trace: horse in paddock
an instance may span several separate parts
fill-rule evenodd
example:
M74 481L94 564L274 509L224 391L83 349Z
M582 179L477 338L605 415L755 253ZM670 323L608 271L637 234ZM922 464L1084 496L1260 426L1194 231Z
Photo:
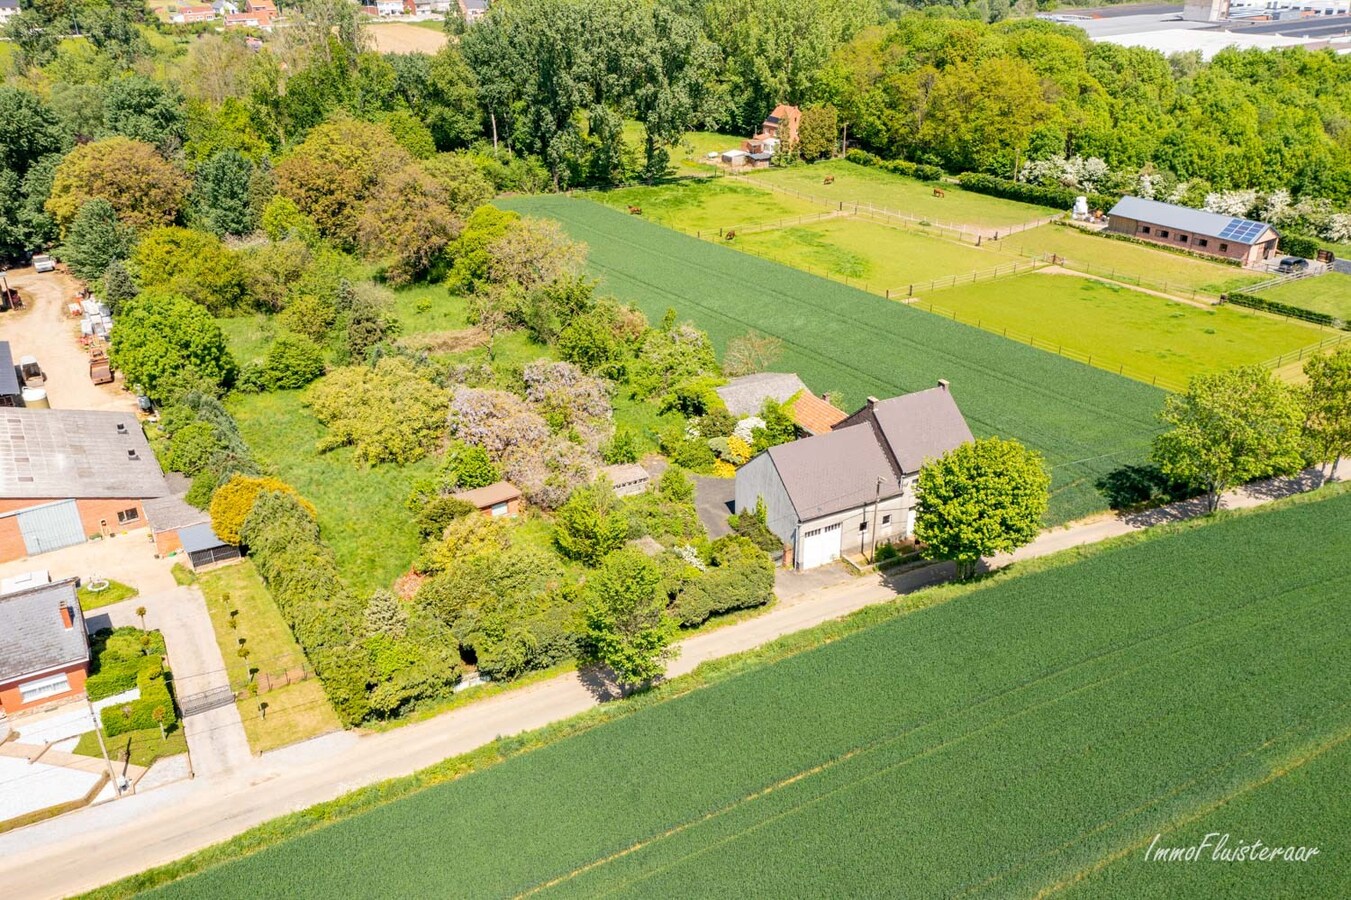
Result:
M641 207L636 206L632 205L628 205L627 209L629 214L642 216L642 211Z
M730 241L734 239L737 233L733 230L729 230L725 233L724 238L725 240Z
M835 176L832 175L828 175L823 178L823 185L832 185L835 180Z
M939 188L933 188L933 196L937 198L945 198L946 194L944 190Z

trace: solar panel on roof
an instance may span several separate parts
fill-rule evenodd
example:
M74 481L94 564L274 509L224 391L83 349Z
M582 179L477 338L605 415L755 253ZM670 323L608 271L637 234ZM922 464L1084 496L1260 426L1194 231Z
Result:
M1236 218L1231 220L1220 232L1218 237L1244 243L1250 243L1264 231L1266 226L1261 223Z

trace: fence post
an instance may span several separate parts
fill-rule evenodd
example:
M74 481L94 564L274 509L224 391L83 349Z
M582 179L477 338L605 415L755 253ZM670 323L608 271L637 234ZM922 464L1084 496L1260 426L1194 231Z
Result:
M886 289L885 295L888 300L890 299L890 290Z
M913 290L914 284L909 284L907 292L907 297L913 297Z

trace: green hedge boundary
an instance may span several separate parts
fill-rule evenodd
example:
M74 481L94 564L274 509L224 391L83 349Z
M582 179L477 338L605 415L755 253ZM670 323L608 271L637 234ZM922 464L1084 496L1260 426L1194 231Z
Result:
M850 149L844 157L847 161L863 166L875 168L891 173L930 182L941 181L945 176L945 171L939 167L902 160L886 160L872 153L859 149Z
M1224 296L1226 301L1236 305L1298 319L1316 324L1323 325L1351 332L1351 322L1341 320L1329 315L1239 292L1232 292Z
M1091 231L1079 227L1072 222L1058 219L1054 224L1069 228L1076 228L1084 233L1107 239L1133 244L1191 259L1239 268L1243 267L1241 262L1237 260L1205 254L1183 248L1146 240L1133 236L1107 230Z
M163 665L163 657L155 653L143 658L134 681L140 690L140 698L127 704L110 705L101 710L100 717L105 735L111 738L127 732L152 729L177 723L178 719ZM154 713L157 708L163 711L163 720L156 721Z
M958 176L958 183L966 190L1017 201L1070 211L1079 196L1086 196L1090 208L1107 210L1114 206L1117 198L1107 195L1086 192L1074 189L1033 185L980 173L967 172Z

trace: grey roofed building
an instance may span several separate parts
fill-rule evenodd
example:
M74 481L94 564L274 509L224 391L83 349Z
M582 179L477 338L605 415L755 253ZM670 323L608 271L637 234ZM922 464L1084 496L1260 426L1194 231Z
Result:
M89 660L90 652L83 617L78 601L75 578L44 584L6 595L0 595L0 682L8 682ZM63 604L69 608L72 623L69 628L63 624L61 610Z
M766 398L772 398L778 403L784 403L798 393L807 391L807 387L795 373L757 373L732 379L726 384L715 389L730 413L739 417L758 414Z
M877 498L879 489L878 478L886 479L880 488L883 497L897 492L897 486L889 462L871 428L865 424L835 429L829 433L774 446L767 451L799 519L804 521L859 506Z
M210 518L208 513L190 505L180 496L175 495L145 500L142 506L153 533L180 529L209 523Z
M1181 231L1246 244L1252 244L1268 230L1272 230L1270 225L1237 217L1131 196L1123 196L1109 213L1110 217L1118 217L1160 225Z
M8 341L0 341L0 404L7 405L17 405L21 404L22 389L14 362L10 345ZM6 402L5 398L12 398L10 402ZM20 398L17 402L14 398Z
M190 554L207 550L230 546L227 542L218 537L209 523L200 523L181 528L179 534L184 551Z
M898 475L908 475L918 472L925 460L938 457L955 447L974 439L971 432L944 381L937 387L884 400L869 399L868 405L840 424L837 429L867 422L874 425Z
M79 410L51 410L7 409L0 413L0 498L15 499L64 498L151 498L170 494L162 472L135 416L127 413Z

